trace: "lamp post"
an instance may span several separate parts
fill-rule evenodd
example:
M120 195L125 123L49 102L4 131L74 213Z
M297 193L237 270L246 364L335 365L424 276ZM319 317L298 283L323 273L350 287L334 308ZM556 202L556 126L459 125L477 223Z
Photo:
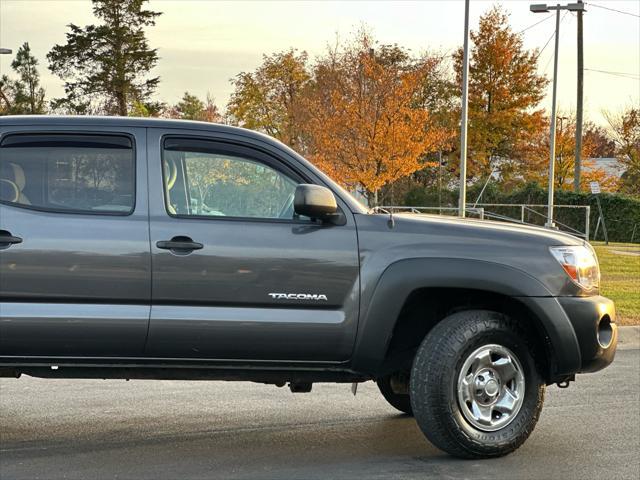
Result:
M12 50L10 49L4 48L0 48L0 54L12 54Z
M467 156L468 100L468 83L469 61L469 12L470 0L465 0L464 38L463 49L463 64L462 87L461 122L460 151L460 172L459 217L465 217L466 203L466 178Z
M584 3L570 3L565 5L556 4L558 5L536 4L530 5L530 11L534 13L547 13L551 11L556 11L555 47L554 56L554 66L552 96L552 102L550 126L550 155L549 178L548 197L547 220L544 227L552 228L556 227L553 221L554 185L556 126L556 120L558 65L559 39L560 15L560 10L579 11L584 11Z
M577 16L577 90L576 113L575 148L574 183L574 191L580 193L580 188L582 144L583 112L584 68L583 25L583 11L578 11ZM578 3L583 3L582 0L578 0Z

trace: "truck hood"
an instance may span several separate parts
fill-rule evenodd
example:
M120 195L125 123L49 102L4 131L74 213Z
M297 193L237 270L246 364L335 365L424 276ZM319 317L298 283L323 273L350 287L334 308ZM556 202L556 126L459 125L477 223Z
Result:
M584 240L558 231L532 226L519 225L487 220L461 219L434 215L410 214L394 214L392 227L389 214L355 214L355 220L357 225L362 264L370 262L381 268L396 261L412 258L440 258L463 259L500 264L519 270L537 279L556 295L573 295L580 292L570 280L558 262L554 259L549 251L549 246L584 245Z
M442 216L438 215L410 214L393 214L395 226L401 229L425 228L438 227L447 231L458 232L462 235L470 234L474 237L479 237L491 240L497 240L503 238L518 239L528 242L539 242L548 246L563 245L584 245L584 240L564 232L531 225L527 225L488 220ZM390 216L384 215L388 220Z

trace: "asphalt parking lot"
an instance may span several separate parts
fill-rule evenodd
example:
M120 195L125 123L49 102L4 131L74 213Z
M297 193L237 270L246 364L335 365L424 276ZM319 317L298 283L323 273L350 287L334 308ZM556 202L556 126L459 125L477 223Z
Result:
M486 461L464 461L451 458L429 445L411 418L397 414L382 398L373 383L361 385L356 398L351 395L349 385L318 384L311 394L291 394L287 389L248 383L153 381L48 380L29 378L0 380L0 479L202 479L206 478L309 479L317 478L362 479L486 478L639 479L640 473L640 348L637 329L627 329L613 366L599 373L581 376L567 391L550 386L540 423L526 445L508 457Z

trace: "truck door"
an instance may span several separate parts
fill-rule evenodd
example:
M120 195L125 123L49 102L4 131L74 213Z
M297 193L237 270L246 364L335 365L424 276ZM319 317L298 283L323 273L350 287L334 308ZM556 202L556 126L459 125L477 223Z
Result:
M272 145L253 139L239 140L237 135L154 129L148 129L151 221L151 243L153 262L151 320L146 355L156 357L180 357L231 360L345 361L350 357L356 332L359 294L359 267L356 228L352 214L340 203L348 221L342 226L321 225L293 214L293 194L298 183L312 183L315 179L283 151L279 154Z
M14 131L6 127L0 139L0 356L81 357L119 357L142 355L148 326L150 303L150 263L146 179L145 129L109 132L109 127L101 127L99 133L83 132L82 126L63 128L59 126L41 133L24 127Z

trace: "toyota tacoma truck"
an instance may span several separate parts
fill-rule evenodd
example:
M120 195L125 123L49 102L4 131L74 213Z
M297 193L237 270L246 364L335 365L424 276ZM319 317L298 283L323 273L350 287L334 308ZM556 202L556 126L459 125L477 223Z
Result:
M617 343L614 304L599 294L600 273L596 255L587 241L554 230L496 222L423 215L392 215L369 210L304 158L271 137L239 128L196 122L124 118L8 116L0 118L0 376L60 378L245 380L290 387L293 392L310 392L313 382L376 382L384 398L400 411L413 416L429 441L450 454L465 458L497 457L513 451L527 439L540 416L546 385L568 386L577 374L597 371L612 363Z

